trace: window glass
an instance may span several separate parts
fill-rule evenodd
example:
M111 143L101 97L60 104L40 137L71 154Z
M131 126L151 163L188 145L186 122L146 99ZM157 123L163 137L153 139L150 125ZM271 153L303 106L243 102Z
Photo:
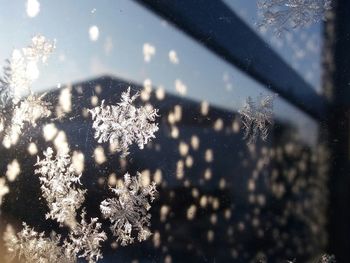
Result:
M28 50L22 50L41 35L56 45L52 55L24 73L36 76L31 91L26 90L10 105L2 104L3 129L0 139L0 255L12 256L10 252L23 250L24 259L44 259L50 262L74 262L77 255L83 260L106 262L254 262L267 258L273 262L296 258L303 262L315 257L324 249L327 241L326 221L327 182L326 151L320 139L320 127L317 121L212 52L168 22L135 1L124 0L114 1L10 1L0 0L0 21L1 26L0 59L6 76L7 59L13 62L17 54L28 56ZM320 92L320 24L299 33L288 32L284 40L276 38L269 32L257 31L286 61L316 89ZM249 144L244 137L244 124L240 115L249 97L254 101L260 97L273 96L273 119L261 123L269 126L266 141L260 133L256 141ZM253 28L257 16L254 1L224 1ZM32 109L29 98L34 95L39 97L46 112L41 108ZM112 117L103 115L103 111L110 112L108 106L113 106ZM129 86L131 96L139 92L135 101L127 96ZM22 112L18 110L25 102L30 104ZM110 143L114 135L119 143ZM158 193L154 194L153 181ZM53 231L61 236L54 238Z
M294 69L319 93L321 93L321 62L322 34L322 23L314 23L302 28L289 29L280 36L275 34L273 27L258 27L262 17L262 12L259 12L257 1L238 1L224 0L225 3L240 17L261 37Z

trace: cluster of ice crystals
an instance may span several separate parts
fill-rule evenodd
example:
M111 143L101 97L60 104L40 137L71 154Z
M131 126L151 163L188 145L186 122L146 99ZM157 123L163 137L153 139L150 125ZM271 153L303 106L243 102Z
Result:
M0 132L2 132L5 128L5 123L6 119L4 115L1 113L0 114Z
M16 235L11 227L7 227L4 237L5 245L8 251L11 260L17 258L25 262L32 263L76 263L78 258L84 258L90 263L96 262L103 257L100 250L101 242L104 242L107 238L106 234L101 229L101 224L97 222L98 218L92 218L89 224L85 219L85 212L83 212L81 223L76 226L70 233L67 239L64 239L59 235L54 232L51 233L50 237L46 237L44 232L39 233L25 223L23 223L23 229Z
M304 27L311 24L316 23L325 18L325 11L331 9L331 0L258 0L258 7L262 15L262 19L259 26L274 26L276 34L281 34L290 28Z
M5 139L4 137L5 144L14 144L17 140L21 133L26 122L35 128L37 120L45 117L49 117L51 115L51 111L49 109L49 103L42 100L42 99L45 94L41 96L36 96L31 94L26 98L16 105L14 109L11 121L11 124L6 132Z
M248 144L255 143L258 137L260 136L262 140L266 140L268 135L270 125L272 125L273 121L273 102L276 96L277 95L270 95L264 96L260 94L255 103L251 97L247 98L244 106L239 112L241 116L244 132L244 139L247 139Z
M5 244L12 257L27 262L77 262L77 258L83 258L89 262L95 262L102 258L101 247L107 237L96 217L87 222L85 209L80 213L81 221L77 222L77 215L85 199L86 190L79 188L81 173L77 172L72 163L71 158L66 152L58 151L56 155L50 146L44 153L44 159L37 158L35 173L39 175L42 195L46 200L49 210L46 217L57 221L62 226L69 225L69 232L66 239L53 232L48 238L43 231L41 234L23 222L23 229L17 234L8 228L4 236ZM14 144L20 136L26 122L35 127L38 119L50 116L49 104L42 100L43 96L35 96L31 90L31 84L39 76L38 63L45 63L55 47L55 43L47 40L44 36L38 35L33 37L30 45L25 48L14 50L4 69L4 75L0 80L0 131L6 130L4 144ZM102 105L91 110L95 135L99 143L110 141L124 157L129 154L129 146L136 143L141 149L154 137L154 133L159 129L155 120L157 116L157 110L150 107L135 107L133 103L140 93L131 96L129 87L121 96L121 102L116 105L106 106L102 101ZM151 234L149 230L151 216L148 212L157 192L154 181L151 185L143 185L139 172L137 177L131 178L129 174L125 175L124 185L112 189L116 197L104 200L100 206L103 216L112 222L111 230L121 244L126 245L134 242L133 234L137 231L137 239L141 241L146 240ZM8 188L1 178L0 183L0 205L2 196L8 193ZM12 111L12 117L8 118L4 115L8 109ZM29 96L22 98L26 92Z
M137 238L140 242L145 240L152 234L148 229L150 222L151 215L147 212L151 207L150 202L153 202L157 193L155 182L153 182L146 186L141 183L141 175L139 172L137 177L131 177L127 172L124 176L124 184L111 189L115 193L117 197L107 199L101 202L100 207L103 217L109 219L112 224L110 228L114 236L118 237L117 240L123 247L134 242L134 238L132 234L133 230L138 231L138 235Z
M40 179L42 195L46 200L50 211L46 214L46 218L56 219L60 224L64 223L70 225L74 225L76 214L76 210L80 208L85 199L86 190L82 190L76 187L80 182L81 174L78 174L72 165L70 155L58 152L55 157L53 151L50 147L44 152L45 159L40 160L39 156L35 165L40 167L34 171L36 174L40 174L39 180Z
M46 62L48 58L54 50L55 46L54 42L48 40L43 36L37 35L32 38L31 43L27 48L17 49L13 51L11 59L7 60L7 64L4 68L4 76L0 80L0 93L1 101L4 105L10 102L17 104L23 94L31 91L31 85L35 79L37 79L39 74L38 65L39 62Z
M24 262L33 263L69 263L76 262L73 256L65 253L64 248L60 246L61 240L60 242L61 237L53 232L50 237L45 237L46 234L37 232L32 228L31 228L25 223L23 223L23 229L19 233L15 234L13 229L9 226L7 228L4 234L4 240L11 260L17 258Z
M323 254L317 261L317 263L336 263L335 256L333 255ZM256 263L266 263L268 262L266 258L264 257L257 259ZM294 260L286 260L286 263L297 263L296 259L292 259Z
M325 255L322 255L318 262L319 263L336 263L335 256L333 255L323 254Z
M81 220L79 224L76 220L77 212L81 207L84 201L86 190L82 190L76 187L80 182L81 174L77 173L73 166L69 155L61 152L59 152L54 156L53 150L49 147L44 153L45 158L40 160L39 156L36 164L39 168L35 170L35 173L40 175L39 179L41 184L42 195L47 202L50 210L45 217L56 220L61 225L65 224L69 226L70 230L67 239L63 239L58 235L51 236L50 238L45 237L44 233L38 233L24 224L24 229L16 235L8 235L5 239L8 251L14 255L20 258L24 256L26 262L77 262L77 258L83 258L92 263L102 258L102 254L100 250L102 244L107 238L106 234L101 230L102 225L98 222L98 218L91 218L90 223L84 218L87 216L84 208L81 214Z
M5 101L12 99L16 105L19 100L22 92L28 92L31 84L34 80L31 74L29 74L29 67L26 62L23 54L19 49L15 49L12 54L11 59L6 61L7 65L4 68L4 75L2 79L3 89L6 97ZM34 67L30 63L30 67ZM28 71L26 70L28 66Z
M44 36L40 35L37 35L32 38L32 42L28 47L23 49L23 52L25 56L28 60L37 62L41 60L45 64L47 60L50 55L51 55L55 48L55 42L48 41Z
M39 62L45 63L55 48L54 42L48 40L43 36L37 35L32 38L30 45L25 48L14 50L10 59L6 61L7 63L3 70L3 75L0 79L0 132L5 130L6 134L3 143L7 148L16 143L21 133L25 122L35 126L38 119L49 116L51 114L47 104L42 99L43 96L36 96L32 94L31 86L34 80L38 78L39 74L38 66ZM29 96L23 99L23 96Z
M95 138L97 138L99 143L110 141L111 144L116 146L117 151L122 152L123 158L129 154L129 147L135 141L141 150L146 143L156 136L153 134L159 129L158 124L154 122L157 116L157 110L147 107L142 106L138 108L132 104L139 95L139 92L132 96L130 96L130 87L129 89L121 94L121 102L114 106L105 106L103 100L101 106L95 108L90 110L94 122L92 127L95 129Z
M102 225L98 222L98 218L91 218L90 223L85 220L86 213L84 209L81 216L82 217L81 222L75 226L69 234L68 240L65 242L64 246L66 250L66 255L76 255L77 257L84 258L89 262L95 262L102 258L102 254L100 250L102 244L107 238L106 234L101 230Z

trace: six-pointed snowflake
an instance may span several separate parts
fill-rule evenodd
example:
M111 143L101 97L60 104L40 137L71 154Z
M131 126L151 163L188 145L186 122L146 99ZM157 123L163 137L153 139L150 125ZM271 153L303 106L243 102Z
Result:
M92 127L95 129L95 138L97 138L99 143L108 141L112 144L116 146L117 150L121 152L123 157L127 156L129 153L129 146L134 142L136 142L140 149L143 149L145 144L149 142L151 138L155 138L154 133L159 130L158 124L154 122L157 116L157 110L142 106L138 108L133 105L133 101L140 95L137 93L131 97L130 94L130 88L121 94L121 102L114 106L105 106L103 100L101 106L95 108L90 110L94 122Z
M95 262L102 258L103 258L101 251L100 252L101 245L107 238L106 234L101 229L102 225L98 222L98 218L91 218L90 223L87 222L85 218L86 216L86 212L84 208L81 214L81 222L75 226L69 234L68 238L64 243L65 253L68 255L75 255L75 257L84 258L90 263Z
M79 189L77 186L80 182L81 175L76 172L71 162L71 159L69 155L58 152L55 157L53 151L50 147L44 152L45 159L40 160L39 156L36 164L39 168L35 170L35 174L40 174L39 180L40 179L42 195L46 199L50 212L46 214L46 218L56 219L60 224L64 223L70 225L74 224L76 215L76 210L80 208L85 199L86 190Z
M115 188L111 188L117 197L104 200L100 205L100 207L103 217L109 219L112 224L110 228L113 234L121 244L123 247L134 242L134 238L132 234L133 230L138 232L137 238L140 242L147 239L152 233L147 229L150 225L150 221L151 215L147 212L151 207L150 202L153 202L157 193L156 186L154 182L147 186L144 186L141 181L141 175L139 172L137 177L131 177L127 172L124 176L124 184Z
M266 140L268 135L270 125L272 125L273 121L273 102L276 96L277 95L273 95L263 96L261 93L256 102L253 101L251 97L248 97L244 106L239 112L240 113L244 130L244 139L247 139L248 144L254 143L259 136L264 140Z

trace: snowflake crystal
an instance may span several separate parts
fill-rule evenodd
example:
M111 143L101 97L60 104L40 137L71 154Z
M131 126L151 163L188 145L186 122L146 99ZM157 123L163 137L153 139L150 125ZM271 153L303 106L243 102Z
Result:
M76 214L76 210L80 208L85 199L86 190L77 189L77 185L80 184L80 180L81 174L78 174L71 163L71 159L69 155L58 152L56 156L54 157L52 148L49 147L44 153L45 158L41 160L37 156L37 162L35 165L40 167L35 170L35 174L41 174L39 178L41 185L42 195L47 201L50 212L46 214L46 218L56 219L60 224L64 223L70 225L74 225Z
M32 38L31 44L27 47L21 50L17 49L13 51L11 59L6 61L7 65L3 68L4 76L0 80L0 98L2 103L2 107L9 102L16 104L18 103L23 92L31 92L31 85L38 76L39 72L38 68L38 64L40 61L44 63L51 54L55 47L55 43L48 40L43 36L37 35Z
M1 112L0 115L0 132L2 132L5 128L5 124L6 118Z
M34 96L31 89L31 85L35 79L39 77L38 62L45 63L55 48L54 42L49 41L44 36L38 35L33 37L31 43L28 47L20 49L15 49L12 53L11 58L6 61L6 65L3 69L3 76L0 80L0 131L6 130L6 135L4 139L3 144L8 148L15 144L20 136L23 126L25 122L35 126L37 119L51 115L48 109L48 103L42 102L42 97ZM29 95L26 99L22 99L22 95Z
M49 109L49 104L41 99L45 96L45 94L38 97L32 94L26 98L19 103L14 109L12 118L11 123L5 136L4 140L10 142L8 143L13 144L21 134L25 123L28 123L35 128L37 120L45 117L49 117L51 115L51 111Z
M34 263L40 262L45 263L73 263L77 262L77 258L85 258L89 263L93 263L103 258L100 249L101 245L100 243L105 241L107 238L106 234L101 229L101 224L97 222L98 218L92 218L90 223L87 223L85 219L85 213L83 210L81 223L76 226L69 234L68 238L64 239L59 235L54 232L51 233L50 237L46 237L44 232L39 233L25 223L23 223L23 229L16 235L12 227L8 226L4 234L5 245L11 260L17 257L19 259L25 262Z
M24 54L28 60L38 62L40 59L45 64L47 60L50 55L51 55L55 48L55 41L52 42L47 40L44 36L40 35L37 35L32 38L32 42L28 47L23 49Z
M5 74L1 80L2 87L1 88L2 93L1 96L3 101L8 104L11 99L15 105L20 100L21 92L30 90L30 86L33 81L32 75L27 74L27 65L24 57L20 50L15 49L12 54L11 60L6 60L6 65L3 70Z
M105 232L101 231L102 224L98 222L98 218L92 218L89 224L85 219L86 213L84 209L81 216L81 223L76 225L69 234L69 238L64 245L66 250L66 254L71 255L77 255L81 258L85 258L89 262L95 262L102 258L102 254L100 250L102 241L103 243L107 238Z
M137 143L139 148L143 149L145 144L153 138L155 138L154 133L159 129L157 123L154 123L158 110L142 106L137 108L132 104L139 95L139 93L137 93L130 98L130 86L127 91L122 93L121 98L121 102L114 106L105 106L103 100L101 106L95 108L88 111L92 114L93 123L93 127L95 130L95 137L98 141L100 143L108 141L112 144L116 146L117 151L122 152L123 158L129 154L129 147L133 142Z
M17 258L24 262L33 263L69 263L76 262L75 258L71 255L67 255L64 250L60 245L60 241L61 237L53 232L50 237L45 237L44 232L40 233L31 228L25 223L23 223L23 229L16 235L13 229L8 225L6 230L4 234L4 239L7 250L11 260Z
M258 0L258 8L262 14L262 19L259 25L260 27L271 26L275 26L275 31L277 35L281 35L284 31L288 31L289 27L293 28L304 27L313 23L316 23L325 18L325 11L331 9L331 0Z
M335 256L333 255L329 255L325 254L319 259L318 263L336 263Z
M262 140L266 140L268 135L269 130L269 126L273 124L273 102L276 96L277 95L273 95L263 96L261 93L256 102L253 101L251 97L248 97L244 106L239 112L241 116L242 121L244 130L244 139L247 139L248 144L255 143L259 134Z
M134 242L134 237L132 237L132 230L138 231L138 235L137 238L139 242L146 240L152 233L147 229L150 225L150 221L151 215L147 212L151 207L150 202L153 202L157 193L155 182L152 182L149 186L144 186L141 179L141 175L139 172L137 178L132 177L127 172L124 176L124 184L110 189L118 196L115 198L110 198L101 202L100 207L103 217L109 219L112 224L110 228L114 236L118 237L116 241L121 242L122 247Z

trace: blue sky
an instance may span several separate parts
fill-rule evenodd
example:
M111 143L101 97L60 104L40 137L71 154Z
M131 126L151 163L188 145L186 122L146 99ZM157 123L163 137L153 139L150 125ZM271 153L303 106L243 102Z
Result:
M233 110L239 109L247 96L256 96L261 92L268 93L263 87L232 66L228 64L182 33L135 2L128 0L95 0L73 1L69 0L51 1L40 1L40 12L33 18L28 17L26 10L26 1L10 1L0 0L0 23L2 30L0 45L0 63L10 56L13 48L21 48L28 44L32 36L39 33L51 39L56 39L56 51L45 66L41 67L40 76L32 88L37 91L57 86L58 82L64 84L92 78L104 74L112 75L141 83L148 77L154 86L162 85L167 92L175 93L174 81L179 78L187 87L187 96L198 101L206 100L215 105ZM277 40L270 31L260 35L289 63L299 72L318 90L320 86L320 65L319 44L321 24L289 35ZM277 117L285 119L308 131L303 134L307 141L314 140L316 136L317 124L281 99L277 99L275 109ZM224 0L236 12L254 29L257 17L256 2L244 0ZM149 63L145 62L142 50L144 43L150 43L157 50ZM88 30L92 26L98 26L99 36L97 41L91 41ZM168 54L170 50L175 50L179 59L179 64L175 65L169 62Z

